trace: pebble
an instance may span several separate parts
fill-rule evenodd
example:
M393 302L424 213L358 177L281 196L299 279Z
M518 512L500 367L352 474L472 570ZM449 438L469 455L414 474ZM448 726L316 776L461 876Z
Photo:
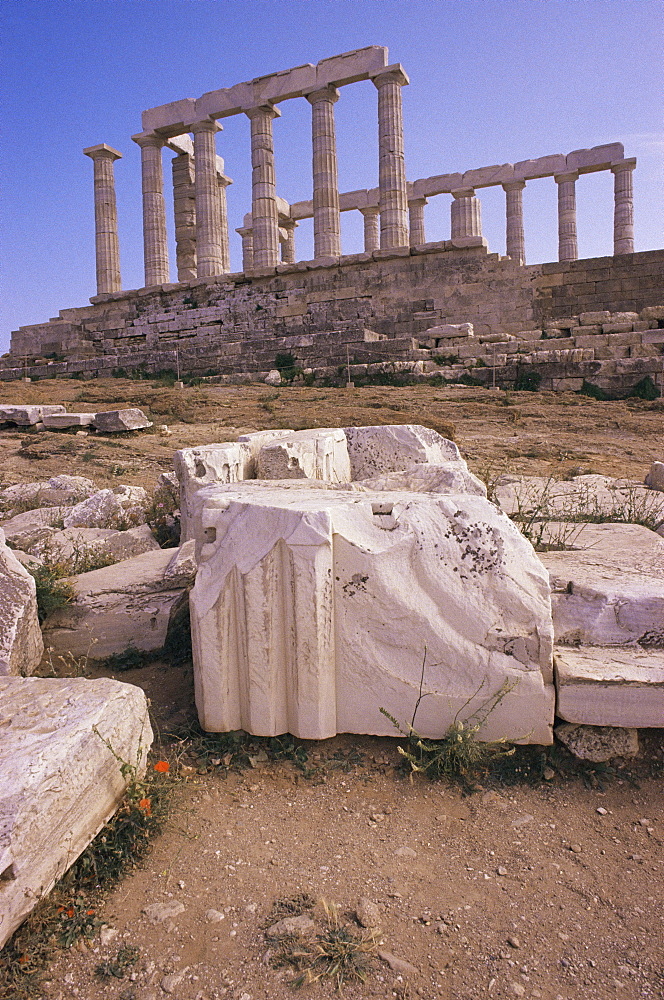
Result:
M578 854L582 853L582 846L577 843L572 843L570 846L570 850L574 853Z
M181 902L174 900L150 904L142 909L142 912L152 924L162 923L168 919L184 912L185 906Z
M118 936L119 930L108 925L103 925L100 931L100 942L102 946L107 946Z
M165 993L172 994L176 991L177 987L184 978L187 971L188 967L185 968L176 973L169 974L163 977L160 983L161 988Z
M395 855L401 857L406 857L413 858L417 857L416 851L411 848L407 846L402 846L395 851Z
M502 866L499 866L496 870L497 874L500 876L506 876L509 874L508 869Z
M356 917L361 926L367 928L376 928L380 926L382 920L381 913L377 904L366 897L362 897L359 901L356 910Z
M524 996L526 991L525 992L525 987L521 984L517 982L513 982L511 985L512 992L517 996Z
M405 960L401 959L387 951L379 951L378 956L389 966L392 971L405 976L409 976L418 975L418 969L410 963Z
M307 936L313 936L315 932L315 925L313 920L305 914L284 918L267 929L265 933L267 937L280 937L292 935Z
M226 918L224 913L213 908L209 908L205 913L205 920L211 923L216 923Z
M608 814L608 810L601 806L596 809L596 811L598 814L603 816Z
M555 778L556 772L552 768L548 766L544 768L542 773L545 781L550 781Z
M519 949L521 946L520 939L515 935L511 935L507 937L507 942L513 949Z

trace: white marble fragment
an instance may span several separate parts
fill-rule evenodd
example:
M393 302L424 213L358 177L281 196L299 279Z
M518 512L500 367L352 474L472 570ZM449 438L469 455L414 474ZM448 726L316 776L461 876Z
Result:
M125 408L123 409L99 412L94 415L93 426L99 431L108 433L143 429L153 426L140 408Z
M32 678L0 678L0 730L2 734L2 753L0 757L0 947L77 858L116 809L129 779L121 774L119 760L130 764L141 774L152 738L145 695L139 688L105 678L92 681L80 678L50 679Z
M591 725L641 728L664 727L664 650L655 648L583 646L579 648L558 646L555 651L555 661L557 696L557 714L566 721Z
M645 483L650 489L662 492L664 492L664 462L658 461L654 461L651 466L651 468L645 479Z
M259 481L227 486L208 486L197 493L195 519L199 569L190 599L197 707L202 726L211 731L242 729L261 736L283 733L318 739L345 732L391 735L396 733L381 707L403 722L410 721L417 697L425 652L424 698L416 722L419 731L430 736L442 736L458 712L468 718L507 683L515 686L485 720L481 735L549 743L553 718L552 637L548 580L533 550L510 521L481 496L458 494L453 496L391 492L359 493L296 481L274 484Z
M362 480L410 468L414 463L425 463L439 465L456 462L466 468L456 445L430 428L419 425L377 425L379 426L345 427L345 431L350 459L352 480Z
M346 436L341 428L317 428L283 434L275 440L262 446L258 454L257 476L261 479L273 480L300 479L315 479L336 483L348 482L352 476Z
M389 472L371 479L356 481L350 484L352 489L363 488L382 491L389 490L409 490L415 492L454 493L467 493L486 497L486 485L467 469L465 462L461 460L441 465L418 463L403 471Z
M129 527L145 523L146 509L148 498L147 493L142 487L122 485L112 489L103 489L77 504L66 513L63 519L64 528L82 527L115 528L119 530L125 530Z
M4 533L0 529L0 675L31 675L38 666L43 653L43 643L37 613L35 580L6 545Z
M44 415L56 413L65 413L65 407L60 404L50 404L46 405L0 405L0 422L14 423L21 426L26 426L33 425L42 421Z
M8 487L0 492L0 498L5 506L9 507L13 504L34 504L35 508L72 505L93 494L96 490L96 486L91 480L81 477L63 474L52 478L45 482L38 482L19 484Z
M45 428L54 430L65 429L71 427L89 427L95 422L95 413L62 413L60 414L45 414L42 418Z

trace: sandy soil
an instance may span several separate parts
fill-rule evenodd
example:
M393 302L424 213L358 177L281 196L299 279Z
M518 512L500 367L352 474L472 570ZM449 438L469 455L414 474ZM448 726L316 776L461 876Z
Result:
M100 913L108 926L104 939L60 955L50 971L42 996L58 1000L158 1000L169 995L179 1000L282 1000L293 995L290 970L272 966L278 948L264 933L298 893L339 905L342 918L359 931L354 914L362 896L377 904L379 948L408 965L372 958L365 984L349 981L342 994L352 1000L370 997L439 1000L524 997L545 1000L630 1000L664 997L664 850L664 739L661 731L642 734L642 756L593 788L562 764L541 781L488 778L469 796L450 784L408 779L400 769L394 740L348 737L308 745L307 775L292 761L253 760L254 766L238 773L201 758L172 734L194 718L191 671L156 664L117 677L145 687L162 740L160 755L181 767L173 814L146 863L110 894ZM493 393L475 389L383 388L325 390L257 387L172 391L142 382L0 384L0 402L66 402L69 410L139 405L173 432L167 438L148 431L122 437L0 430L0 473L5 484L47 478L62 471L91 477L101 486L124 482L154 486L158 472L169 469L174 448L231 438L250 428L418 422L452 432L474 471L567 475L591 472L642 479L653 458L663 458L664 412L660 403L601 403L571 395ZM123 944L139 948L138 962L123 978L100 980L94 971L102 959L112 959ZM154 924L142 910L154 903L182 903L183 910ZM304 985L297 994L307 1000L335 996L333 982ZM311 912L320 932L325 924L319 902Z

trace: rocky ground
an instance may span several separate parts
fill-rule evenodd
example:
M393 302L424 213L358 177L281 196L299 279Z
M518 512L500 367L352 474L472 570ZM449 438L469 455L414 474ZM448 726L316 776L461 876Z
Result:
M663 997L664 741L661 730L642 733L640 759L616 762L610 773L589 772L556 749L543 762L535 751L505 761L500 775L485 777L470 795L450 784L408 778L400 767L394 739L340 737L267 759L259 749L244 770L227 770L224 757L205 755L200 741L181 736L194 717L190 669L156 664L116 676L144 687L150 698L162 756L179 774L172 814L145 865L128 875L99 911L107 927L90 943L57 956L41 994L54 1000L158 1000L171 995L176 1000L280 1000L293 995L292 968L276 964L288 948L265 930L288 914L312 917L317 933L331 935L321 900L339 907L339 921L359 935L358 911L371 934L365 983L348 978L343 996L441 1000L526 997L547 1000L623 1000ZM591 472L642 480L654 458L662 459L664 412L661 401L598 402L580 396L424 388L315 389L248 387L173 390L148 383L53 381L0 386L0 402L63 402L69 411L141 406L156 423L153 430L122 436L0 429L1 485L45 479L64 471L93 478L99 487L124 483L153 487L177 447L230 439L251 428L421 422L454 436L473 470L491 479L503 471L564 477ZM304 984L298 994L308 1000L335 996L334 980ZM99 963L116 961L121 948L129 961L122 976L98 977Z

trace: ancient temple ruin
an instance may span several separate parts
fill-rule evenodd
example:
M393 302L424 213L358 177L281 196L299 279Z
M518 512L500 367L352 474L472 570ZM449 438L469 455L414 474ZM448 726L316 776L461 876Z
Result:
M348 364L401 363L432 368L439 346L463 363L486 361L481 338L491 342L492 382L513 383L524 365L554 366L542 371L543 386L570 388L569 380L613 380L618 386L662 373L662 287L664 252L634 253L632 174L636 163L618 142L533 159L408 180L405 163L401 88L409 82L402 65L389 62L387 48L371 46L150 109L142 113L142 131L132 138L141 147L145 287L122 291L113 166L122 153L103 143L83 150L94 161L97 291L89 307L63 310L55 320L20 329L12 335L11 356L0 377L18 377L18 360L55 355L63 374L96 373L141 365L151 370L178 365L191 374L265 377L278 352L289 352L302 366L317 370ZM377 89L378 187L339 192L334 107L343 87L369 79ZM281 103L304 97L312 108L312 198L290 204L277 193L273 132ZM252 202L241 227L243 271L232 274L226 188L232 182L216 149L221 120L245 114L251 134ZM581 174L609 170L615 178L612 256L586 261L578 260L575 183ZM551 177L558 188L558 264L526 265L522 191L530 180ZM483 236L478 190L500 186L505 192L506 255L491 254ZM162 156L164 147L171 150L177 281L171 282ZM427 241L425 210L430 198L450 196L450 238ZM361 212L364 222L364 253L347 254L341 244L340 212ZM303 219L313 219L314 259L298 259L295 230ZM471 324L476 337L467 342L452 329L441 337L439 329ZM547 352L532 349L536 339L548 339ZM630 334L618 343L594 338Z

